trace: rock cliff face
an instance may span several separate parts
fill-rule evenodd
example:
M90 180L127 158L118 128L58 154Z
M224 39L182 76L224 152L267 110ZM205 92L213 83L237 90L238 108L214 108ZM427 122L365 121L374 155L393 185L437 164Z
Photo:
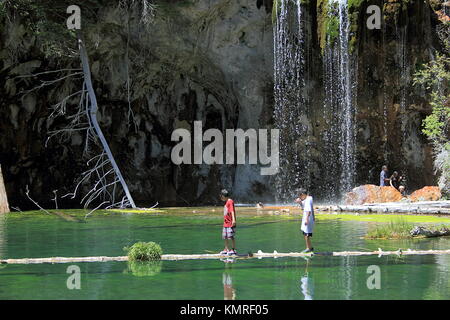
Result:
M143 206L159 201L163 205L192 205L216 203L218 191L223 187L231 188L237 201L250 202L274 200L276 192L272 177L259 176L259 167L252 165L174 165L170 159L172 131L177 128L193 128L193 120L203 120L205 130L209 128L273 128L273 45L272 18L273 0L173 0L155 2L157 6L154 21L148 29L139 24L139 12L130 12L130 23L112 0L92 9L89 1L83 9L95 11L96 18L82 29L87 43L93 78L100 110L100 123L137 204ZM354 10L359 13L354 21L357 34L352 43L357 53L357 164L357 183L376 183L381 164L387 163L392 169L406 170L411 188L433 184L431 150L420 131L421 121L429 111L424 89L412 87L411 75L421 63L429 61L439 46L433 30L438 21L428 1L390 1L385 9L385 21L381 30L368 30L365 26L366 9L369 4L382 5L382 1L359 1ZM25 186L29 184L32 196L44 204L49 203L55 189L61 195L73 190L76 179L86 166L82 155L84 135L76 133L64 144L52 139L45 147L50 131L62 125L64 120L49 120L50 107L72 92L80 90L80 83L70 78L24 95L25 91L57 77L20 77L35 72L79 67L78 57L64 52L59 56L47 48L43 39L47 36L30 31L30 17L18 14L12 19L1 15L0 44L0 160L11 206L27 207L24 195ZM320 198L323 171L327 170L323 163L322 136L326 123L322 120L324 112L324 82L320 33L321 9L316 0L303 3L309 35L308 93L311 97L310 136L314 165L311 189ZM74 206L77 202L65 202L66 206ZM129 102L135 119L129 113Z

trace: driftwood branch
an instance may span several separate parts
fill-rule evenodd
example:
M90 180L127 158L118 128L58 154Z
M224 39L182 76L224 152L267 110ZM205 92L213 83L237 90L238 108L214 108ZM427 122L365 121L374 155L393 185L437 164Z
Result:
M32 202L42 211L46 212L47 214L51 214L51 213L39 205L39 203L32 199L29 194L30 192L28 185L26 185L26 191L25 193L28 199Z

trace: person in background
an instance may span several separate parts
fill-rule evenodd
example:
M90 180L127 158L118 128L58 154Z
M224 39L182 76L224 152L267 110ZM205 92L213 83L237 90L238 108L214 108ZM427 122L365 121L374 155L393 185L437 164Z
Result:
M235 238L236 216L234 201L229 197L229 193L226 189L222 189L220 196L221 200L225 202L224 209L224 222L223 226L222 237L224 241L224 250L219 253L225 255L236 255L237 253L235 247ZM229 240L231 240L232 244L231 250L229 250Z
M392 175L389 180L391 186L398 190L400 185L401 178L398 173L397 171L394 171Z
M383 165L382 167L382 171L380 173L380 186L384 186L388 185L389 181L390 181L388 177L388 169L386 165Z
M407 178L405 173L402 173L400 176L399 181L399 185L404 187L406 189L407 182Z
M301 230L304 236L307 248L302 253L309 253L314 251L311 242L311 238L313 234L314 223L315 221L313 205L313 199L311 195L310 197L305 189L298 189L297 192L298 198L294 201L301 205L303 209L303 216L301 226Z
M398 191L399 189L399 191L404 198L407 197L406 190L405 191L405 186L401 185L400 184Z

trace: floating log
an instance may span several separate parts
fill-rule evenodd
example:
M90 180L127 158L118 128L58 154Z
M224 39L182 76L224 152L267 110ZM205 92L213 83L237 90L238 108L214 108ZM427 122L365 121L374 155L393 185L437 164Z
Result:
M408 202L403 202L381 203L376 204L354 205L337 205L324 207L319 211L344 212L369 213L403 213L426 214L450 214L450 201L440 201Z
M9 212L9 206L6 191L3 178L1 167L1 164L0 166L0 214Z
M376 251L353 251L331 252L304 253L300 252L280 253L275 251L272 253L267 253L260 251L256 253L250 253L247 255L229 256L218 254L166 254L161 256L161 260L171 261L178 260L222 259L231 258L241 259L260 258L302 257L321 256L365 256L376 255L379 257L387 255L394 255L398 256L407 255L445 255L450 254L450 250L413 250L409 249L405 250L398 249L397 251L383 251L381 248ZM40 258L6 259L0 260L0 264L40 264L49 263L53 264L58 263L71 263L94 262L129 261L127 256L110 257L106 256L95 256L93 257L62 257Z

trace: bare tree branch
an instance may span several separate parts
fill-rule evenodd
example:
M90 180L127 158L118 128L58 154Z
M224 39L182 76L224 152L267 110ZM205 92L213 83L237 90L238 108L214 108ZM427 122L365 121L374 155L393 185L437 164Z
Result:
M35 201L30 197L29 192L30 192L29 189L28 185L26 185L26 195L30 201L31 201L41 210L47 213L47 214L51 214L51 213L43 208Z

